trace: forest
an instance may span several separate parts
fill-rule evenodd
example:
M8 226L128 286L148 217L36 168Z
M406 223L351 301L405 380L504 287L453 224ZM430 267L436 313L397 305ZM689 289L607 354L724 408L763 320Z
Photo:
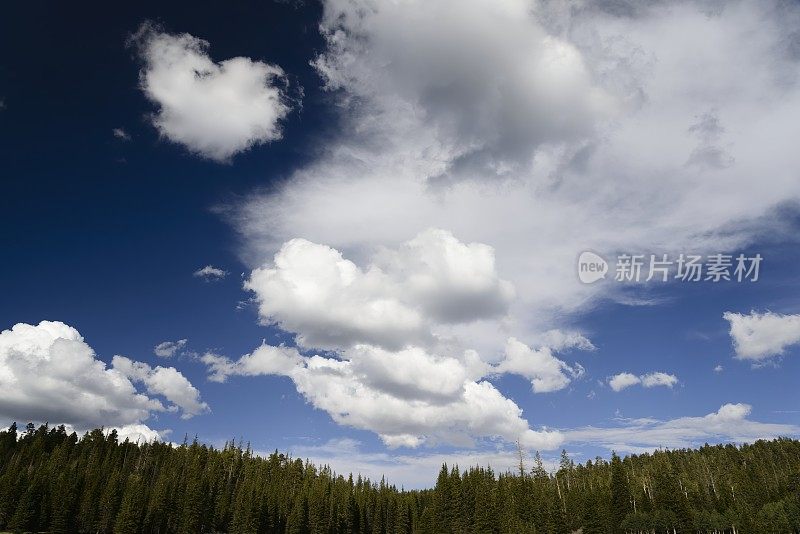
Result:
M564 450L558 470L548 473L538 453L529 460L520 455L520 467L513 472L495 472L487 467L442 466L433 489L405 491L384 480L376 481L334 473L330 468L275 452L265 457L254 454L250 447L232 442L219 449L188 440L182 444L120 442L115 431L94 430L81 436L58 427L28 425L21 431L14 425L0 433L0 531L64 533L287 533L296 534L341 533L399 534L408 533L668 533L800 533L800 441L784 438L745 445L707 445L695 450L671 450L575 463Z

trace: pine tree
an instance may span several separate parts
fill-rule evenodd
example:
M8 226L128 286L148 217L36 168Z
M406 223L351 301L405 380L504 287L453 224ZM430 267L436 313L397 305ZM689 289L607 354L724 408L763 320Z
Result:
M612 453L611 470L611 523L614 534L624 534L624 529L622 524L628 514L632 512L631 501L631 497L628 485L627 476L622 462L616 453Z
M15 511L9 523L9 528L13 531L38 531L39 507L41 499L41 490L40 483L35 478L27 486L27 488L18 503Z
M308 523L308 517L307 500L304 495L300 498L296 499L293 507L287 521L286 534L309 534Z
M583 534L608 534L606 509L598 494L594 492L590 492L587 498L586 514L584 518L583 529Z
M760 530L764 534L778 534L790 532L789 518L786 512L784 504L782 501L766 503L758 513L757 520Z
M49 532L53 534L60 534L72 532L75 530L74 522L76 493L74 485L72 473L66 472L62 472L58 477L53 489L53 493L57 496L52 503L52 513L49 528Z
M121 499L120 482L119 484L120 475L118 471L114 471L108 481L107 481L103 490L99 505L99 512L95 528L98 532L107 533L112 532Z
M137 475L132 475L129 479L123 495L118 513L116 517L113 530L114 534L136 534L139 530L139 525L141 516L140 512L143 498L143 488L140 479Z

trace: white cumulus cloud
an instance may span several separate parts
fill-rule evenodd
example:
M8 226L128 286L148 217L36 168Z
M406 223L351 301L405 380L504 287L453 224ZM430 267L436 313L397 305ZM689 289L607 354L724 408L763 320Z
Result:
M334 349L343 360L316 361L329 374L353 372L347 353L359 344L394 353L415 347L445 363L475 349L484 365L529 374L535 391L563 387L581 368L559 363L558 350L591 348L576 336L545 339L543 331L572 332L576 317L603 302L646 303L648 295L610 280L581 285L574 268L580 251L592 250L609 259L623 253L736 252L764 231L779 237L787 227L776 206L793 206L800 199L799 156L793 134L800 119L800 56L789 47L800 19L798 6L779 1L727 3L710 12L704 2L661 2L624 10L608 9L608 3L467 0L399 1L326 0L321 28L327 46L314 63L342 112L340 127L318 156L272 190L255 192L227 212L243 239L242 257L254 269L247 286L256 293L262 320L294 333L300 347ZM651 374L626 379L647 386L675 387L673 375ZM510 337L533 349L512 364L506 349ZM337 415L333 418L369 429L371 419ZM446 259L462 257L468 271L455 272ZM317 402L336 414L339 405ZM444 234L458 239L451 249Z
M427 229L396 247L378 247L360 267L336 249L298 238L287 241L274 256L273 260L254 270L244 286L255 293L262 321L293 333L300 348L334 351L334 356L304 356L296 348L263 346L235 361L212 353L202 356L211 380L223 381L232 375L278 375L291 377L298 391L314 406L327 412L336 422L378 433L387 445L415 447L423 443L468 443L477 438L499 438L550 447L559 443L558 433L532 430L513 401L503 396L486 378L507 373L518 374L530 380L535 393L559 391L584 373L580 364L569 365L552 354L554 349L594 349L590 341L578 332L553 330L538 336L536 349L510 337L501 356L483 358L460 333L504 321L515 295L514 287L498 275L493 249L482 243L464 243L445 230Z
M631 373L624 372L613 376L608 381L610 387L616 392L618 392L628 387L642 383L639 377Z
M149 395L159 395L183 409L185 416L199 413L206 405L199 400L197 390L174 368L151 368L145 364L120 357L114 357L114 365L108 367L101 361L76 329L57 321L43 321L36 325L20 323L0 333L0 417L7 420L49 422L53 424L63 423L84 429L102 426L119 427L141 424L153 413L167 410L160 400L138 391L132 382L143 381Z
M676 376L662 372L654 372L646 374L641 377L643 387L648 388L662 386L671 388L679 382Z
M225 381L229 375L287 375L311 405L328 413L336 423L375 432L388 447L416 447L423 444L441 444L472 445L476 438L501 438L507 441L519 440L526 446L547 449L555 448L562 442L559 432L530 429L519 408L512 400L505 398L489 381L478 381L471 373L479 375L486 371L473 354L466 354L459 359L436 356L418 348L392 353L378 347L359 345L341 354L341 358L318 356L304 357L293 348L265 346L235 361L211 353L204 356L212 380Z
M761 313L753 311L749 314L743 314L731 312L727 312L722 316L730 323L730 334L737 359L750 360L758 362L772 357L782 355L787 348L800 342L800 315L784 315L768 312Z
M228 161L231 157L256 145L280 139L282 135L280 122L290 111L289 100L285 93L287 82L283 71L280 67L245 57L237 57L216 62L209 57L209 42L186 33L177 35L166 33L149 23L144 23L132 38L144 64L139 76L142 92L159 107L152 117L153 124L165 138L184 146L192 152L204 157L221 162Z
M208 405L200 400L200 393L181 373L174 368L157 366L154 368L143 362L137 362L123 356L115 355L112 360L112 367L134 382L144 384L147 392L154 395L160 395L173 404L175 410L180 409L182 413L182 418L187 419L205 412L209 409Z
M157 441L162 441L169 435L170 431L155 431L143 423L126 425L121 427L114 427L107 429L107 431L116 430L119 442L124 442L126 439L133 443L143 443Z
M298 334L298 342L305 347L336 349L363 343L397 349L410 344L427 344L433 341L435 325L470 322L505 315L514 294L512 285L497 275L492 247L477 243L464 244L447 231L428 229L395 250L384 249L363 269L332 248L302 239L293 239L285 243L275 255L273 262L254 270L245 287L255 292L262 320Z
M635 302L628 289L609 281L584 286L575 276L575 261L579 252L592 249L608 259L619 253L724 252L746 244L759 230L780 230L774 207L800 200L800 183L791 171L800 165L791 134L800 117L800 59L787 50L800 10L782 2L733 2L710 14L700 2L662 3L627 14L579 3L508 1L358 2L328 0L322 25L329 46L315 63L344 110L340 134L330 141L323 155L297 171L279 187L267 193L257 192L233 208L230 216L245 239L244 258L256 268L295 236L345 252L356 262L369 258L378 247L395 248L427 228L442 228L463 240L492 246L496 266L516 289L509 334L528 339L536 332L568 327L570 319L606 298ZM556 72L541 85L541 70ZM753 36L744 52L740 45L744 36ZM713 151L725 165L713 165Z
M545 29L532 12L532 3L522 0L492 0L416 2L378 2L331 0L325 2L321 29L329 48L314 62L329 90L343 89L357 102L367 104L366 113L391 121L415 122L426 135L423 140L434 143L430 149L449 158L441 175L457 179L465 174L505 174L529 165L532 154L541 145L582 139L593 132L598 120L610 115L618 105L616 94L598 83L577 46Z
M628 372L624 372L613 376L608 379L608 383L613 391L618 392L626 388L639 384L646 388L658 387L661 386L671 388L678 383L678 378L674 375L661 372L652 372L638 376Z
M564 388L570 383L572 378L579 377L585 372L579 364L574 367L568 365L554 356L550 348L545 346L537 350L532 349L523 343L514 338L510 338L506 346L506 357L496 368L497 372L517 374L531 380L533 391L537 393L556 391Z
M222 382L233 376L277 375L289 377L303 396L315 407L325 411L338 423L377 433L388 446L416 447L422 444L448 443L458 445L472 444L476 438L500 438L509 442L520 440L525 446L547 449L557 447L561 439L558 432L531 429L518 406L499 392L486 378L506 373L517 374L530 379L535 393L551 392L565 388L573 378L581 376L583 370L577 363L573 368L554 357L548 348L532 349L515 339L509 339L506 356L496 365L484 362L475 351L467 350L460 354L440 355L421 347L408 347L394 351L373 345L359 344L337 353L337 357L303 355L292 347L264 345L235 361L210 352L200 358L208 367L210 380Z

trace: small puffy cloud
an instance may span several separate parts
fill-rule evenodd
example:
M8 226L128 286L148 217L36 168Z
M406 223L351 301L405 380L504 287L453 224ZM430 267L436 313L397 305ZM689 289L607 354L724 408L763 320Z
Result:
M254 146L276 140L282 137L280 122L290 111L289 100L285 93L287 81L283 71L280 67L245 57L237 57L218 62L213 61L208 53L209 43L186 33L177 35L166 33L149 23L144 23L132 38L144 64L140 74L140 85L143 93L159 107L152 117L153 124L163 136L199 155L220 162L226 162L233 156Z
M713 368L714 372L719 373L721 373L724 369L722 365L720 364L719 364Z
M532 349L523 343L514 338L510 338L507 343L505 351L505 357L496 368L497 372L504 373L517 374L530 380L534 393L540 393L556 391L564 388L570 383L572 378L581 377L584 372L583 368L579 365L571 367L554 356L548 347L543 347L537 350Z
M639 377L630 373L624 372L613 376L608 381L610 387L616 392L618 392L626 388L640 383L641 381Z
M608 383L613 391L618 392L629 387L640 384L645 388L649 388L661 386L671 388L678 383L677 376L661 372L654 372L645 374L638 376L631 373L624 372L613 376L608 379Z
M234 362L228 358L214 353L205 353L200 359L207 366L209 373L209 380L216 382L225 382L230 375L247 376L272 375L289 376L293 370L302 365L304 361L299 352L294 348L282 346L277 347L264 344L251 353L244 356Z
M204 280L209 281L221 280L227 276L228 272L216 267L210 265L206 265L193 273L193 276L200 278Z
M649 388L661 386L671 388L678 383L677 376L661 372L654 372L646 374L641 377L642 387Z
M788 347L800 343L800 314L790 315L783 315L767 311L763 313L752 311L748 315L731 312L725 312L722 317L730 323L730 334L737 359L750 360L757 362L773 357L782 355Z
M122 128L113 128L112 133L114 137L122 141L129 141L131 140L131 136Z
M363 269L332 248L302 239L292 239L283 245L270 264L254 270L244 287L255 292L262 321L297 333L298 343L305 347L344 349L359 344L372 344L395 350L411 344L431 344L434 326L470 322L505 315L514 294L513 286L497 276L492 248L478 243L463 243L444 230L428 229L394 250L384 249Z
M184 408L186 414L195 413L204 405L193 395L197 392L176 369L151 369L146 364L115 358L124 370L115 365L109 368L101 361L76 329L57 321L43 321L36 325L20 323L0 333L0 412L0 418L5 420L34 421L69 424L76 428L87 429L101 426L112 427L141 424L153 413L167 410L160 400L138 391L132 381L147 381L147 392L153 395L161 395L171 402Z
M112 364L113 368L132 381L144 384L148 393L162 396L172 403L173 407L182 411L182 418L187 419L210 410L208 405L200 400L200 393L181 373L174 368L157 366L153 368L146 363L133 361L126 357L117 355L113 357Z
M179 351L183 349L186 346L188 339L181 339L176 341L164 341L155 346L153 350L154 354L160 357L168 358L174 356Z

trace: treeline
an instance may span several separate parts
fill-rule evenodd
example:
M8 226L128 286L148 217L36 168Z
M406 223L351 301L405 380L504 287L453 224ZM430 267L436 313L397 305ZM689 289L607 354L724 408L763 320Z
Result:
M403 534L408 533L533 533L564 534L581 530L584 534L658 532L681 533L800 533L800 441L784 439L741 446L706 446L696 450L674 450L575 464L565 452L556 473L547 473L538 454L528 463L522 457L517 472L496 473L482 466L466 469L442 466L434 489L406 492L387 483L343 476L276 452L266 457L255 456L250 449L230 443L220 450L194 442L177 446L161 443L120 443L115 432L95 430L80 437L61 428L29 426L19 434L15 425L0 434L0 531L63 533L201 533L205 532L318 534L335 533Z

